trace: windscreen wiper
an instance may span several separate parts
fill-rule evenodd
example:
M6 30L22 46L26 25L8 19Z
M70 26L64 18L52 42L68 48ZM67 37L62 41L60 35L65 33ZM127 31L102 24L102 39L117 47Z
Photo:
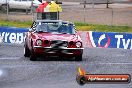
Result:
M60 33L63 34L68 34L70 33L62 32L64 33Z
M35 31L38 33L50 33L47 31Z

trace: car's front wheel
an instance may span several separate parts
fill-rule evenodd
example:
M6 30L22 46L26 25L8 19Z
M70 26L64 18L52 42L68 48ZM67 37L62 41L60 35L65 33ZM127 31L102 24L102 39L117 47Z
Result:
M37 57L33 50L31 51L30 60L32 61L36 61Z
M27 46L26 44L24 47L24 56L26 57L30 57L30 51L28 47Z
M82 55L78 55L80 56L75 56L75 60L78 61L82 61Z

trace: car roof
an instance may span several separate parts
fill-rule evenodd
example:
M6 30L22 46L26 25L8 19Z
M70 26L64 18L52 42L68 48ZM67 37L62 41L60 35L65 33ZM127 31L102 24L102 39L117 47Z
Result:
M74 24L72 22L59 20L37 20L34 22L58 22L70 24Z

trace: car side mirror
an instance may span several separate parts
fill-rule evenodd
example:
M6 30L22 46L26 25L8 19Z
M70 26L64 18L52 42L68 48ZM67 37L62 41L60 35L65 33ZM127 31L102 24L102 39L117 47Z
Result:
M77 33L77 30L75 30L75 33Z
M32 32L32 30L33 29L29 28L29 32Z

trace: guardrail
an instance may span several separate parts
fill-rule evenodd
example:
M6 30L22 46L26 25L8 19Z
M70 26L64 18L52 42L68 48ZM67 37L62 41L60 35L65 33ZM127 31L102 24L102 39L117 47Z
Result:
M100 32L84 31L86 32L82 31L79 31L78 33L82 39L83 41L83 46L86 47L93 47L108 48L119 48L128 49L132 49L132 34L126 33L122 33L106 32ZM29 31L28 30L28 28L24 28L8 27L0 27L0 42L7 43L15 43L19 44L24 43L25 39L25 32Z

